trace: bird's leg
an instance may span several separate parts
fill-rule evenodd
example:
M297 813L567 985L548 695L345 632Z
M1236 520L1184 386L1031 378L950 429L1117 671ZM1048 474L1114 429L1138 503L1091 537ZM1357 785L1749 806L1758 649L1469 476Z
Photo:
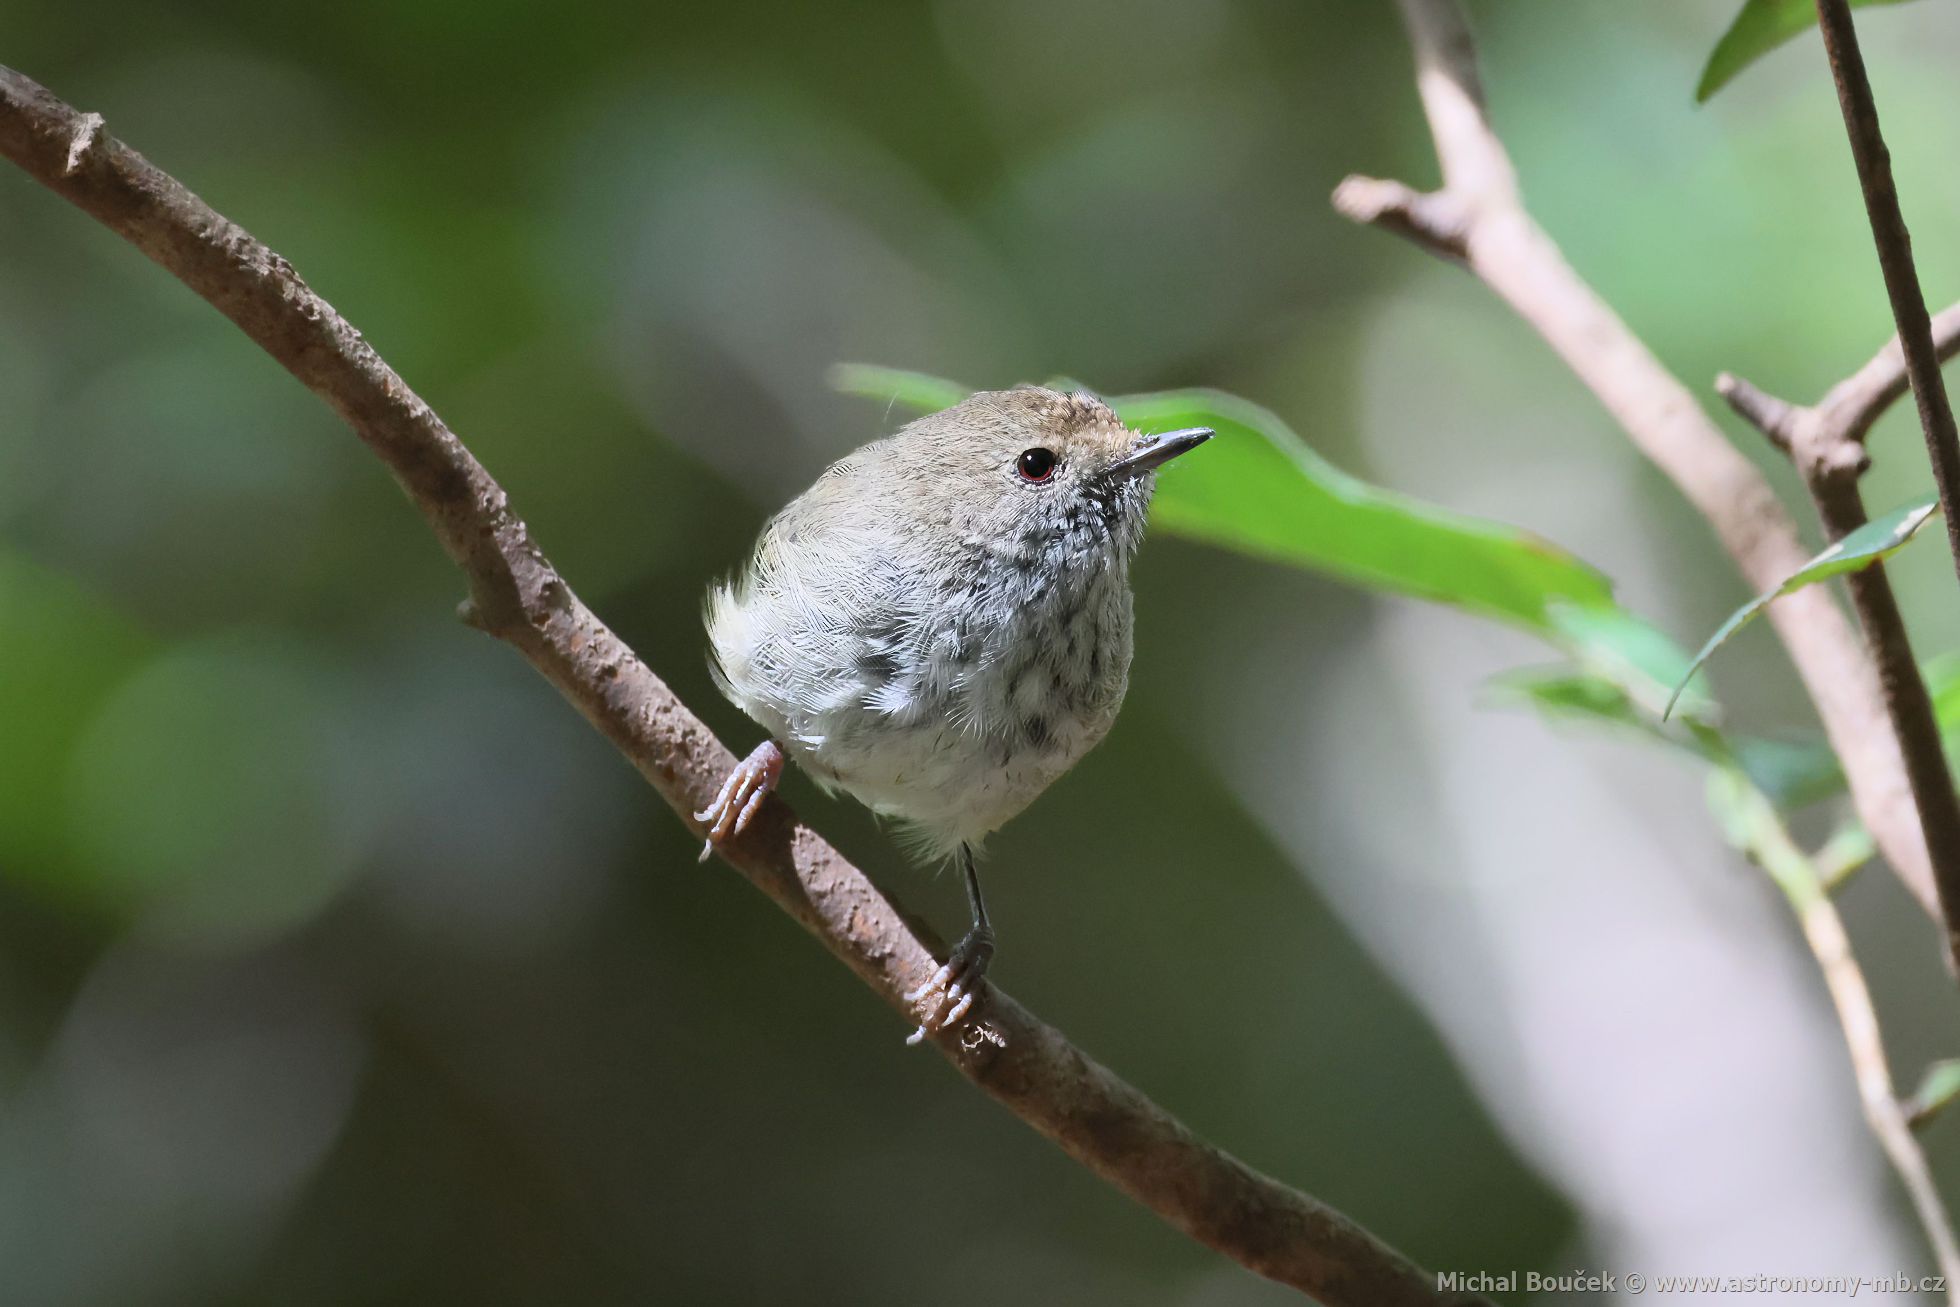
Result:
M971 928L953 948L947 960L924 984L904 995L905 1001L916 1002L936 994L931 1010L906 1042L915 1046L931 1031L957 1026L972 1009L995 950L995 937L987 916L971 849L963 843L958 851L973 917Z
M785 758L781 748L772 740L765 740L732 770L715 798L705 810L695 814L695 819L709 826L699 861L706 861L717 845L740 834L749 824L767 794L774 790L781 776Z

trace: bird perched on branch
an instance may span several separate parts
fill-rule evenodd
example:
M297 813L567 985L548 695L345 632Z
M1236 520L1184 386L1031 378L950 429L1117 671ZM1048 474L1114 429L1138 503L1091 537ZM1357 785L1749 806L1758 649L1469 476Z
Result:
M718 685L769 737L733 770L710 807L696 815L708 833L702 856L742 831L779 779L787 752L825 789L841 790L899 824L901 835L926 856L958 860L974 920L943 966L906 1000L929 1002L911 1043L967 1017L995 947L973 859L981 840L1024 808L1107 734L1124 697L1133 652L1129 563L1142 537L1157 468L1210 438L1207 428L1138 435L1093 395L1023 387L979 394L863 447L832 466L767 524L747 568L707 596L706 621Z

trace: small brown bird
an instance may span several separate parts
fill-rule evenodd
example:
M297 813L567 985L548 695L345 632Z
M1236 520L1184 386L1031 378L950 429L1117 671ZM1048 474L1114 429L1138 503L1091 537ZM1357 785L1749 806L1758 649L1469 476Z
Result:
M1156 468L1211 437L1206 428L1137 435L1093 395L1026 387L976 394L841 459L767 524L746 570L708 595L706 621L718 685L770 736L731 773L714 802L696 817L709 828L702 856L743 829L779 778L786 751L825 789L844 791L895 822L920 853L959 860L970 900L973 924L935 975L906 998L932 1001L910 1043L967 1017L995 947L973 860L979 844L1084 756L1109 731L1126 691L1134 628L1128 566L1142 538Z

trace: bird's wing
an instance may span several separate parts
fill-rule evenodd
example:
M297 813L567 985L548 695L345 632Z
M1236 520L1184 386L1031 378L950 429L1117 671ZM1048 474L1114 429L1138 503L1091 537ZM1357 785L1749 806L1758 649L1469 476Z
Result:
M763 532L750 567L736 583L710 599L709 628L719 667L732 698L755 714L748 700L759 700L812 745L838 728L834 716L858 708L889 716L913 707L911 670L923 624L921 562L906 503L879 491L876 469L847 458L775 517Z

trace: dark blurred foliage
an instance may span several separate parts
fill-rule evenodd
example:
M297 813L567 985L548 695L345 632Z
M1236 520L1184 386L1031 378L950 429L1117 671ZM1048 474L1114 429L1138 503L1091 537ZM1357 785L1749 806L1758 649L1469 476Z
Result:
M1262 1303L1287 1297L1172 1233L970 1090L784 917L712 864L629 770L514 657L451 619L462 586L394 487L332 415L185 289L22 177L0 177L0 1290L6 1303ZM1346 170L1433 176L1391 7L1340 3L657 5L109 3L0 11L0 56L82 107L290 259L443 414L502 481L570 581L739 752L756 733L709 685L697 612L704 587L738 560L766 512L890 416L824 387L829 363L861 358L993 385L1066 373L1110 390L1207 383L1272 404L1332 458L1416 493L1545 529L1626 580L1630 599L1695 635L1738 597L1704 533L1515 322L1393 240L1341 224L1325 197ZM1398 863L1401 827L1459 836L1413 694L1382 693L1376 747L1262 718L1271 695L1349 697L1384 606L1350 590L1177 542L1153 542L1140 565L1137 681L1110 741L991 846L1000 981L1211 1139L1346 1210L1432 1266L1551 1269L1600 1246L1559 1191L1557 1111L1507 1087L1543 1050L1449 1034L1438 983L1511 1021L1516 996L1485 992L1496 936L1405 965L1406 938L1349 934L1321 893ZM1490 8L1493 95L1548 226L1689 378L1731 365L1803 395L1877 344L1880 296L1813 67L1781 54L1695 118L1688 91L1723 13L1679 3ZM792 777L787 797L907 905L952 929L959 887L909 870L868 816ZM1384 846L1302 848L1298 804L1244 786L1226 756L1294 785L1348 774ZM1783 672L1736 678L1738 712L1803 722ZM1451 913L1453 861L1436 858L1413 892ZM1904 58L1898 101L1933 105L1935 74ZM1949 176L1907 197L1951 218L1960 190ZM1562 768L1570 746L1526 725L1539 766ZM1669 847L1715 845L1690 804ZM1936 288L1960 263L1942 240L1923 253ZM1944 591L1930 646L1960 635ZM1878 500L1917 484L1894 458ZM1801 214L1778 206L1807 184L1826 192ZM1920 937L1888 906L1872 928Z

